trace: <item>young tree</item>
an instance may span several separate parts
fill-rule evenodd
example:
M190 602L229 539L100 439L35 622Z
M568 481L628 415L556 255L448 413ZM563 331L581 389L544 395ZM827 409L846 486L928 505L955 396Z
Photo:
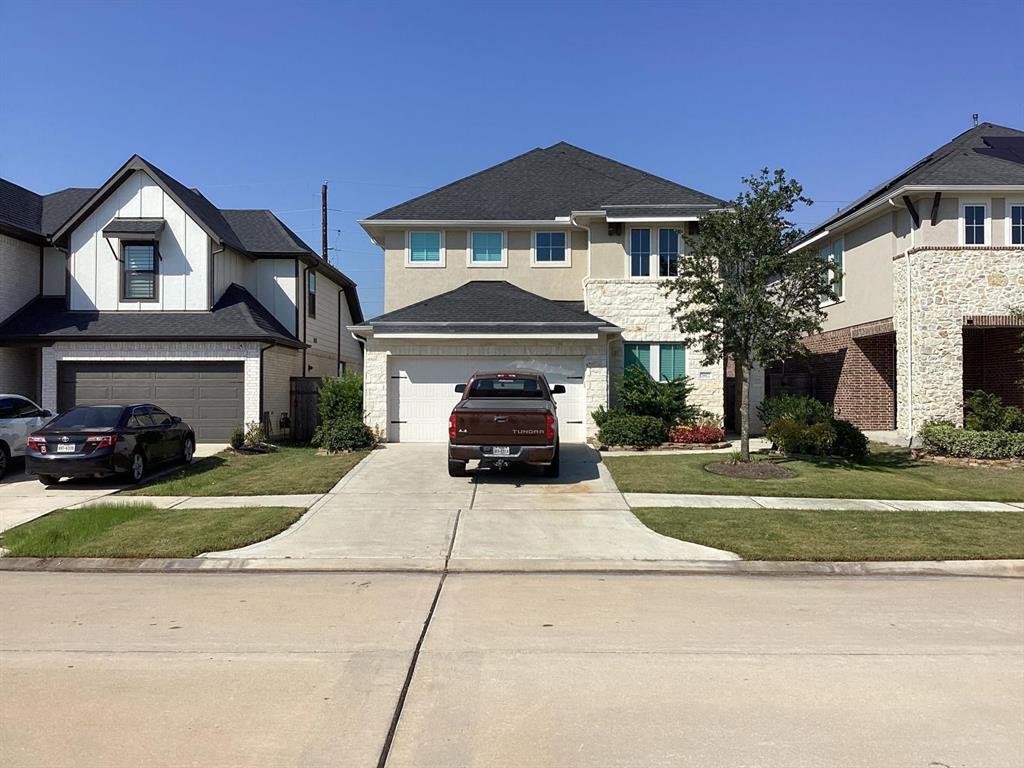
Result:
M820 306L824 299L837 299L828 268L814 246L790 253L805 234L787 218L798 203L811 204L797 181L787 178L783 169L770 172L766 167L759 175L742 179L747 187L726 210L713 211L701 219L698 236L686 236L687 252L679 258L677 277L665 284L666 295L673 302L670 311L678 329L699 344L706 366L731 356L735 366L736 398L739 406L742 461L749 461L749 378L753 365L767 365L799 351L802 336L819 332L824 314Z

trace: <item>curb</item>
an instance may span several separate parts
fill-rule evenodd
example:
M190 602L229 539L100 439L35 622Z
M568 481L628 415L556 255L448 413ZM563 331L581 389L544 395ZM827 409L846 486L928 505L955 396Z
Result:
M944 576L1024 579L1024 560L902 561L817 562L813 561L748 561L726 560L704 561L580 560L451 560L446 568L443 558L362 558L342 559L320 558L299 559L285 558L220 558L199 557L138 559L102 558L0 558L0 572L165 573L241 573L362 572L484 574L559 574L582 573L699 575L873 577L882 576Z

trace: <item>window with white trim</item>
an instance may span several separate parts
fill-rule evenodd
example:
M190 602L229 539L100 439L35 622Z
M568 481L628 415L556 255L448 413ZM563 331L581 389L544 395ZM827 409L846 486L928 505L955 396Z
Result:
M987 205L979 202L963 203L962 210L962 236L964 245L986 245L987 213Z
M624 343L624 350L623 371L628 370L633 367L640 367L656 381L673 381L686 376L686 349L684 345L677 343Z
M470 232L470 264L481 266L505 266L504 232Z
M650 277L651 243L651 230L646 228L633 228L629 232L630 277Z
M1024 202L1017 202L1008 202L1007 218L1009 231L1007 241L1010 245L1024 245Z
M842 237L822 246L819 251L819 256L824 264L828 279L834 292L841 300L844 296L844 241Z
M436 266L443 265L444 259L444 244L443 233L438 231L413 231L408 234L407 264L414 266Z
M677 275L680 246L679 232L673 228L659 228L658 249L659 277L673 277Z
M550 232L534 232L534 264L541 266L566 266L569 262L569 254L568 233L564 231L554 231Z

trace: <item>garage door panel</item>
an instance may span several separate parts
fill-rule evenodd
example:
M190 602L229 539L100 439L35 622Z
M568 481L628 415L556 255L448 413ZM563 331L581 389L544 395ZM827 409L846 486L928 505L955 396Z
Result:
M244 416L244 377L242 364L229 362L183 362L103 362L61 363L58 368L58 408L63 411L75 404L110 404L140 402L151 402L188 422L196 430L197 442L226 442L234 429L242 424Z
M409 357L392 357L389 372L389 440L404 442L444 442L447 438L447 420L451 410L461 397L453 391L456 384L463 383L475 372L486 370L531 370L543 372L551 385L563 384L568 392L555 397L558 409L561 439L566 442L582 442L585 438L584 416L585 410L585 396L583 382L585 367L582 357L551 357L517 358L497 356L491 357Z

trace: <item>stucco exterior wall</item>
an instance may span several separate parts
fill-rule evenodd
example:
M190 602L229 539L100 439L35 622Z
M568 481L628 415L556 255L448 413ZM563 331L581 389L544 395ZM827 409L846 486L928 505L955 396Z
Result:
M538 339L534 340L434 340L426 341L379 339L371 338L367 341L364 362L364 405L367 424L382 435L388 435L388 388L392 385L388 372L388 357L393 356L417 355L424 356L499 356L503 357L580 356L584 358L584 389L586 393L586 437L596 437L597 427L590 414L600 407L608 405L608 372L607 341L603 338L596 340L565 341Z
M670 302L663 294L660 280L619 279L593 279L585 282L588 312L622 328L622 341L614 341L610 346L608 367L613 390L623 371L623 342L680 343L687 344L688 340L676 327L669 312ZM724 415L724 381L720 362L704 366L697 349L688 349L686 355L686 373L694 387L690 401L708 411L720 416Z
M821 327L825 332L890 317L892 313L892 271L893 257L897 254L896 220L898 214L894 211L884 213L840 236L844 238L844 296L842 301L825 308L827 317ZM811 247L817 248L826 241L822 240Z
M0 321L7 318L39 294L41 276L40 247L0 233Z
M965 315L1006 315L1024 302L1024 248L913 248L894 261L894 328L896 333L897 427L904 435L913 435L927 420L948 419L959 425L963 423L963 319Z

